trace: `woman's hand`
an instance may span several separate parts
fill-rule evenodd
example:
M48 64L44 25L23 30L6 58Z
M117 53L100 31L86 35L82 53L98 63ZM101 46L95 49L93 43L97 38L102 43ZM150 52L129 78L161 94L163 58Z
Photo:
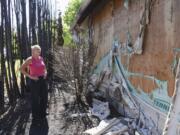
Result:
M45 72L44 77L45 80L47 77L47 72Z
M37 81L39 78L37 77L29 76L30 79Z

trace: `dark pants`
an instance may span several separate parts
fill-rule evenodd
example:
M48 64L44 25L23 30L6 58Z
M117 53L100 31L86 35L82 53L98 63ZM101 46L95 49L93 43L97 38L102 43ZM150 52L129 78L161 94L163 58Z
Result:
M46 115L46 111L48 99L47 84L45 79L42 78L44 77L39 77L39 80L35 81L36 80L31 80L30 86L32 99L32 117L35 118L44 118Z

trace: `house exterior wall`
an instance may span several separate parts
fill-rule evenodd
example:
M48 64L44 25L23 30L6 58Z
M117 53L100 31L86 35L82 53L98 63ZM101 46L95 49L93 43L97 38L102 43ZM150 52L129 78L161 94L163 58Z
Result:
M153 121L158 129L162 133L167 114L172 103L172 96L174 92L174 87L176 70L180 56L180 37L179 39L180 31L179 27L180 25L180 17L178 17L180 13L180 0L131 0L127 9L124 5L125 0L109 0L105 6L97 11L91 12L87 18L83 22L79 27L83 29L84 36L88 39L89 30L91 30L93 44L98 47L94 63L95 66L94 73L98 74L107 67L111 68L115 79L123 80L121 83L124 88L129 90L134 99L138 104L139 109L145 114L148 119ZM153 1L149 16L146 11L146 26L144 31L144 35L142 47L142 52L138 53L133 50L135 47L140 31L140 21L142 21L142 16L145 6L145 1ZM120 112L123 110L117 106L122 103L114 101L111 103L117 105L116 109ZM113 50L117 45L118 42L118 53L114 55ZM129 48L129 42L127 42L130 36L130 50ZM176 129L179 133L180 126ZM89 23L91 19L92 23ZM108 91L110 94L112 91Z
M130 34L131 38L131 42L133 47L137 40L140 30L140 22L145 5L145 0L130 0L128 10L124 5L124 0L109 0L105 6L97 11L90 13L80 26L84 37L88 42L89 30L91 30L93 44L98 47L94 63L95 66L94 73L99 74L106 67L110 67L116 77L123 74L126 80L126 82L130 91L137 101L140 102L140 106L147 114L151 114L149 117L156 121L160 121L159 125L162 129L172 101L172 97L174 90L175 75L178 62L178 58L180 58L180 38L177 36L180 35L180 31L179 27L180 23L180 19L178 16L180 12L180 0L151 0L154 2L150 11L149 20L149 24L147 20L146 28L144 32L144 35L141 54L131 53L123 49L128 47L126 43ZM116 59L113 64L112 51L116 41L118 41L118 54Z
M177 59L180 52L180 39L178 36L180 33L180 29L177 28L180 23L180 18L178 18L180 2L177 0L156 0L152 7L150 17L150 21L146 28L143 46L143 53L139 55L135 54L130 55L121 53L119 55L120 60L127 74L128 79L135 89L139 92L143 91L147 94L152 92L162 85L168 85L164 87L165 94L167 91L167 96L171 97L173 95L174 87L174 81L173 66L175 70L177 63ZM144 0L139 0L131 1L127 10L124 6L124 2L121 0L115 0L107 3L105 7L98 12L93 14L93 38L94 44L98 46L98 49L95 61L95 64L98 64L111 49L114 39L116 38L122 43L126 43L128 30L132 38L132 44L134 44L137 38L139 31L141 15L144 7Z

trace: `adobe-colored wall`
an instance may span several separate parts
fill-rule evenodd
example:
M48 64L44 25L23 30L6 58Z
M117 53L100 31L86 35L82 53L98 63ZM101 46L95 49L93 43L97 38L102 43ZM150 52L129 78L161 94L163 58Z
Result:
M124 66L129 72L136 73L143 73L144 75L151 76L163 81L163 80L168 81L168 95L172 96L174 88L174 77L173 73L171 69L173 61L175 57L175 52L179 55L180 51L173 51L173 48L180 48L180 37L179 39L180 31L180 17L178 17L180 10L180 0L156 0L151 11L150 20L150 24L148 24L146 29L143 47L143 54L139 55L133 55L130 57L126 55L121 55L121 60ZM123 0L114 0L114 5L112 0L99 12L94 15L93 20L93 26L94 32L93 37L94 43L98 46L98 50L96 58L95 63L98 63L103 56L112 48L112 44L115 37L117 37L120 41L124 43L127 38L126 33L128 29L132 37L132 43L134 44L139 32L139 27L140 15L143 9L144 3L145 0L141 0L131 1L128 11L123 5ZM134 86L138 89L139 87L146 92L150 92L157 87L154 82L142 77L132 76L128 78ZM128 59L129 58L129 63L127 63Z
M113 33L112 16L112 4L108 3L106 7L97 14L96 13L93 19L93 26L94 34L93 36L94 40L94 44L99 47L98 48L97 56L95 60L96 65L99 61L99 59L105 55L111 47L113 39Z

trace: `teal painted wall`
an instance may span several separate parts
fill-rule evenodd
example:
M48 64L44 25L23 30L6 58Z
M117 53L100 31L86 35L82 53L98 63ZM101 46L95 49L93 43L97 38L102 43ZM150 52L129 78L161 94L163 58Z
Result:
M121 56L115 56L115 61L116 62L112 63L112 51L109 51L100 61L98 65L95 67L94 72L94 73L99 75L102 70L106 67L107 67L112 70L114 75L123 74L124 78L126 79L126 83L131 93L136 96L140 98L147 103L152 106L163 112L168 113L169 108L171 103L171 97L169 97L167 92L168 88L168 82L165 80L158 80L156 77L147 75L140 73L136 73L130 72L126 69L124 67L121 62L120 57ZM152 80L155 82L158 87L155 89L150 93L145 93L144 90L137 90L131 83L128 79L130 76L134 76L147 79Z

